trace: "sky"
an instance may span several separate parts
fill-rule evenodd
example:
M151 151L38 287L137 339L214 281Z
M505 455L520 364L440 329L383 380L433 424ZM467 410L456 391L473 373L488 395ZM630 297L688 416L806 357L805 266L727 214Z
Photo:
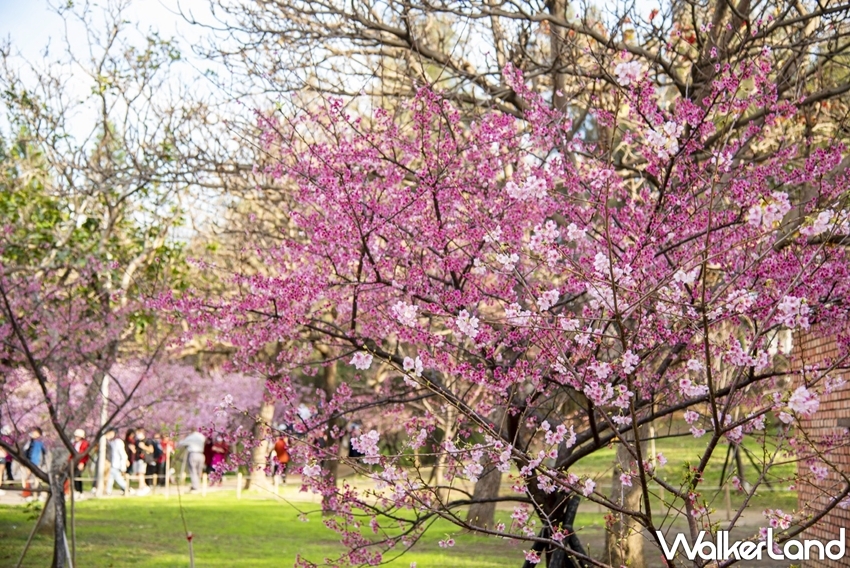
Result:
M218 99L223 91L212 82L217 80L227 84L227 72L209 61L197 57L192 51L192 46L202 43L201 38L209 37L208 29L190 24L180 15L180 11L202 22L214 23L210 10L210 0L72 0L78 7L89 3L94 13L98 12L97 6L120 2L129 4L124 14L125 19L135 23L141 33L136 40L142 39L147 32L155 30L164 38L176 38L183 59L180 73L174 75L176 80L188 85L199 94L209 94L211 99ZM66 31L63 19L49 5L63 4L70 0L0 0L0 44L10 41L13 55L19 55L37 68L42 68L64 55ZM81 23L73 21L66 32L72 49L76 54L86 54L86 42ZM82 99L91 87L91 79L83 76L78 68L68 73L76 73L79 79L64 85L67 91ZM639 12L643 13L666 0L617 0L618 4L634 1ZM216 75L216 80L207 77L194 82L210 67L223 72ZM245 108L238 107L222 109L225 113L244 114ZM81 118L81 122L86 126L92 121ZM0 116L0 132L4 126ZM246 102L250 107L257 106Z
M65 20L51 8L48 0L0 0L0 46L9 42L14 60L12 64L20 70L25 79L33 77L28 65L44 70L58 59L65 59L66 35ZM173 38L177 40L182 58L178 72L168 75L181 84L191 84L193 89L208 89L211 94L215 86L205 79L191 81L201 76L201 70L210 67L209 62L202 61L193 54L191 47L205 32L185 21L179 14L180 8L204 21L209 21L209 0L133 0L123 13L124 19L135 24L140 33L132 36L134 45L141 45L149 31L158 31L161 39ZM87 103L67 115L68 132L79 141L85 140L97 127L96 108ZM62 72L70 77L63 86L63 91L72 99L93 101L88 95L93 84L91 77L85 76L79 67L62 65ZM68 39L75 56L85 59L88 53L83 24L69 17ZM91 0L96 24L101 17L97 4L105 5L108 0ZM0 136L10 128L4 112L0 112ZM85 0L74 0L79 7ZM64 0L52 0L53 5ZM102 28L94 25L97 32ZM199 211L198 218L203 218Z
M98 6L121 2L129 4L124 13L125 20L134 23L141 33L134 41L142 40L149 31L159 31L160 37L176 39L181 52L180 72L172 74L173 80L190 87L196 95L210 94L208 98L221 100L221 90L208 78L201 78L204 70L212 66L209 61L198 58L192 51L192 46L200 43L202 37L208 37L208 30L189 23L180 15L181 11L202 22L213 23L209 0L87 0L96 18L102 18ZM50 5L64 4L70 0L0 0L0 46L10 41L13 55L21 56L17 61L27 73L23 60L37 68L44 68L57 59L64 58L66 32L65 21ZM91 114L98 109L83 107L81 111L74 114L68 119L69 131L75 139L85 140L96 123ZM70 75L62 90L72 98L85 99L92 86L92 79L83 75L80 69L64 67ZM73 53L85 56L87 44L82 25L70 18L67 35ZM251 112L245 113L255 105L226 100L216 107L216 116L252 118ZM661 0L635 0L639 11L644 12ZM0 135L8 129L4 114L0 111ZM77 7L86 5L86 0L72 0ZM226 83L227 73L222 73L217 78ZM226 144L238 144L237 140L227 139Z
M59 48L64 34L63 19L51 9L47 0L0 0L0 38L10 38L13 44L25 58L32 60L40 57L45 46L50 44L54 50ZM126 11L127 19L139 22L143 31L152 28L157 29L165 36L174 35L190 40L198 36L199 32L183 20L177 13L179 8L201 17L209 14L208 0L146 0L133 2ZM54 5L61 0L53 0Z
M85 60L88 53L84 26L72 17L67 18L68 26L66 31L66 21L50 7L66 0L0 0L0 46L9 42L15 65L27 78L29 65L37 69L45 69L58 59L66 60L66 37L75 56ZM105 28L96 24L104 18L98 5L123 3L128 5L122 13L123 18L137 28L139 33L126 35L134 45L143 46L145 36L156 30L163 39L175 39L181 52L180 71L173 76L184 85L201 76L203 70L211 66L210 61L201 61L192 51L192 45L200 42L200 38L206 34L205 30L186 21L180 14L180 10L203 21L210 22L209 0L89 0L93 14L93 31L98 32ZM64 85L65 91L82 99L92 87L92 80L74 66L61 65L62 72L71 74L72 79ZM206 79L193 82L193 88L213 90L214 86ZM73 0L78 7L86 4L85 0ZM84 134L90 130L86 124L79 129ZM82 123L91 122L82 117Z

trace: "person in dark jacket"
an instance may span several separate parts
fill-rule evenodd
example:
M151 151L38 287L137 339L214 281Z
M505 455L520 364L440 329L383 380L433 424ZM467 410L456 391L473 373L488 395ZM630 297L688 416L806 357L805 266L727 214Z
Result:
M154 439L147 437L144 429L140 428L136 430L137 462L138 472L145 476L144 487L140 487L140 494L150 491L150 486L153 482L153 477L156 473L156 460L154 456Z
M12 468L13 460L13 456L0 449L0 455L4 456L0 459L0 463L3 467L2 475L0 475L0 481L5 480L7 482L13 480ZM9 446L14 447L15 443L12 434L12 428L5 424L0 431L0 438Z
M131 429L127 431L125 439L125 449L128 456L129 464L127 467L127 473L130 474L135 473L134 468L137 458L137 450L135 429Z
M205 468L205 472L209 475L212 471L212 467L213 449L212 451L213 442L211 438L206 438L205 440L203 454L204 452Z
M160 486L165 486L166 473L166 454L169 448L170 440L162 438L164 437L159 432L155 433L153 438L154 446L154 456L156 463L155 469L157 476L157 484Z

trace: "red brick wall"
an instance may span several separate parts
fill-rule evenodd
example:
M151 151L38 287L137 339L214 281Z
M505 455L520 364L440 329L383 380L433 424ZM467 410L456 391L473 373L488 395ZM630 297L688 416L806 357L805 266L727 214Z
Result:
M837 391L822 397L819 410L811 419L804 421L804 428L815 439L837 434L843 431L850 422L850 372L832 374L833 377L843 377L847 383ZM823 337L816 330L801 336L795 334L795 359L802 364L811 365L822 363L826 359L837 355L837 345L831 337ZM840 481L835 473L831 472L825 481L799 484L798 491L800 509L811 507L814 511L821 510L830 502L828 494L836 486L840 487ZM837 507L804 534L804 538L815 539L825 541L838 539L840 527L850 536L850 510ZM829 453L829 459L845 472L850 472L850 448L843 446ZM850 567L850 553L841 560L811 560L804 563L805 568L825 568ZM809 468L800 463L800 473L805 474L811 479Z

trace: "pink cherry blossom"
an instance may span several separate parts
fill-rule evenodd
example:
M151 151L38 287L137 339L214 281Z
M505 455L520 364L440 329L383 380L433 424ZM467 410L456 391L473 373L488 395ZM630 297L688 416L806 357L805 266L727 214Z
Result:
M803 416L811 416L817 411L820 403L819 399L815 393L803 386L799 386L792 394L788 402L788 407L793 411Z
M785 530L789 528L793 519L793 517L789 514L784 513L781 509L767 509L763 511L763 515L768 519L770 526L774 528L774 529Z
M705 435L706 431L705 429L699 428L695 426L692 426L689 431L690 431L694 438L700 438Z
M403 369L406 371L411 372L417 377L421 377L424 367L421 359L418 355L415 359L409 357L405 357L403 364ZM416 384L414 381L414 387Z
M379 433L373 429L367 433L351 439L351 443L354 448L365 455L362 459L364 463L371 464L375 464L379 463L379 459L380 451L378 446L378 442L380 437Z
M799 327L805 329L809 329L809 322L808 317L810 310L804 298L788 295L783 297L777 308L779 313L778 318L780 323L792 329Z
M616 65L614 72L617 77L618 83L623 86L627 86L638 81L642 73L642 69L640 63L636 61L630 61L628 62L623 62Z
M812 225L802 227L800 230L801 234L808 236L816 236L826 232L830 229L831 223L835 214L832 209L826 209L826 210L819 212Z
M651 128L646 130L644 135L648 144L656 153L658 157L663 160L667 160L677 153L680 148L678 139L682 134L683 130L683 126L673 121L667 121L658 128Z
M394 315L400 323L408 327L415 327L417 322L416 322L418 307L419 306L407 304L403 301L399 301L391 308Z
M531 199L541 199L546 196L547 190L545 181L539 178L531 176L520 185L511 180L506 184L505 189L509 196L520 201Z
M748 222L752 225L760 227L767 231L776 228L791 208L787 193L781 192L773 192L770 198L765 199L751 207L748 212Z
M356 369L363 370L368 370L371 366L373 359L372 354L365 352L359 351L355 353L350 362Z
M636 369L638 364L640 360L638 356L630 350L628 350L623 354L622 361L623 372L627 374L632 373Z
M560 294L557 289L553 289L545 292L539 297L537 301L538 307L540 311L545 311L557 303Z
M475 339L479 331L478 327L479 325L479 321L477 317L470 315L468 311L464 309L459 314L455 323L460 331L471 339Z

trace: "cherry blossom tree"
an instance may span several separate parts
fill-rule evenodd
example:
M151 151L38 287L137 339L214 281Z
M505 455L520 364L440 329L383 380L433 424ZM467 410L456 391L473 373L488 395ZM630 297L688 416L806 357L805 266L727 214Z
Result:
M26 460L22 446L25 436L16 431L17 444L4 444L4 449L49 488L50 498L45 519L54 524L54 567L66 566L65 500L62 488L71 468L84 457L75 451L71 431L90 424L89 440L99 440L100 465L105 464L106 444L100 435L127 407L140 384L151 375L148 371L164 353L164 342L169 330L159 325L144 300L163 286L179 285L182 266L181 246L172 232L183 222L182 200L190 183L206 178L192 133L204 106L174 90L168 69L181 59L174 43L153 33L135 36L125 15L126 1L114 1L99 7L89 3L68 3L55 8L67 25L68 35L59 54L36 64L25 61L7 41L0 45L0 89L4 106L0 127L0 390L3 420L24 429L28 419L48 418L40 424L50 442L49 460L38 467ZM70 36L78 32L88 49L79 50Z
M183 433L202 428L216 428L227 431L251 426L250 419L257 413L264 389L264 379L245 375L223 373L218 370L203 372L189 365L157 359L152 365L140 360L116 363L109 371L112 387L106 407L115 415L109 422L118 428L143 425L151 429ZM4 401L3 415L10 418L18 437L28 432L31 427L50 423L49 409L40 393L37 381L20 368L7 374L4 392L7 396ZM93 412L74 424L92 433L100 428L99 417ZM77 370L84 377L74 383L74 388L78 390L88 381L93 370L87 375ZM77 391L71 396L78 401L82 400L81 394ZM240 412L222 412L226 407ZM56 435L47 431L48 440Z
M781 483L818 483L831 471L841 481L828 489L834 498L826 508L765 512L778 542L794 537L850 496L849 475L833 465L830 454L848 443L846 432L824 440L808 436L802 421L816 414L820 394L839 388L848 353L848 188L844 146L835 139L807 136L800 110L808 101L780 97L769 47L717 65L700 101L655 84L641 62L624 52L603 73L617 87L593 100L589 111L606 135L592 138L533 91L520 72L508 64L502 73L522 116L484 111L471 120L437 91L422 87L398 114L377 110L369 122L349 115L341 100L319 101L292 120L259 114L263 145L277 160L266 172L279 179L287 221L279 244L255 250L268 274L235 275L236 294L218 300L187 295L161 297L159 305L186 318L195 332L212 333L238 350L233 362L247 372L275 373L286 419L304 436L296 447L305 489L323 494L329 528L339 533L348 550L334 565L378 564L389 552L412 546L436 517L485 535L523 540L525 565L543 563L550 567L611 566L639 562L641 545L661 555L658 534L675 517L685 518L691 538L711 526L734 527L760 487L776 479L775 464L790 460L813 466ZM756 457L760 476L746 485L728 475L744 498L732 521L722 523L710 507L702 476L724 448L746 442L763 449ZM653 422L675 416L706 446L682 480L674 483L664 474L665 456L648 452ZM322 462L339 457L339 417L373 416L377 410L396 424L363 428L350 442L360 457L345 461L375 483L364 488L329 483ZM510 478L512 493L484 499L512 507L511 525L480 526L462 514L477 498L468 490L490 464ZM347 374L332 396L317 391L313 412L305 416L289 403L296 373L314 374L333 363ZM604 507L612 545L604 558L592 558L582 545L573 519L581 500ZM803 365L779 340L789 332L834 336L841 355L820 365ZM583 460L616 445L618 491L604 490L610 471L578 475L573 471ZM447 464L444 479L437 483L409 458L417 452L436 454ZM274 363L255 357L267 344L290 341ZM402 452L388 452L385 440L399 431L407 435ZM448 437L438 435L448 413L457 424ZM317 344L330 356L317 357Z

